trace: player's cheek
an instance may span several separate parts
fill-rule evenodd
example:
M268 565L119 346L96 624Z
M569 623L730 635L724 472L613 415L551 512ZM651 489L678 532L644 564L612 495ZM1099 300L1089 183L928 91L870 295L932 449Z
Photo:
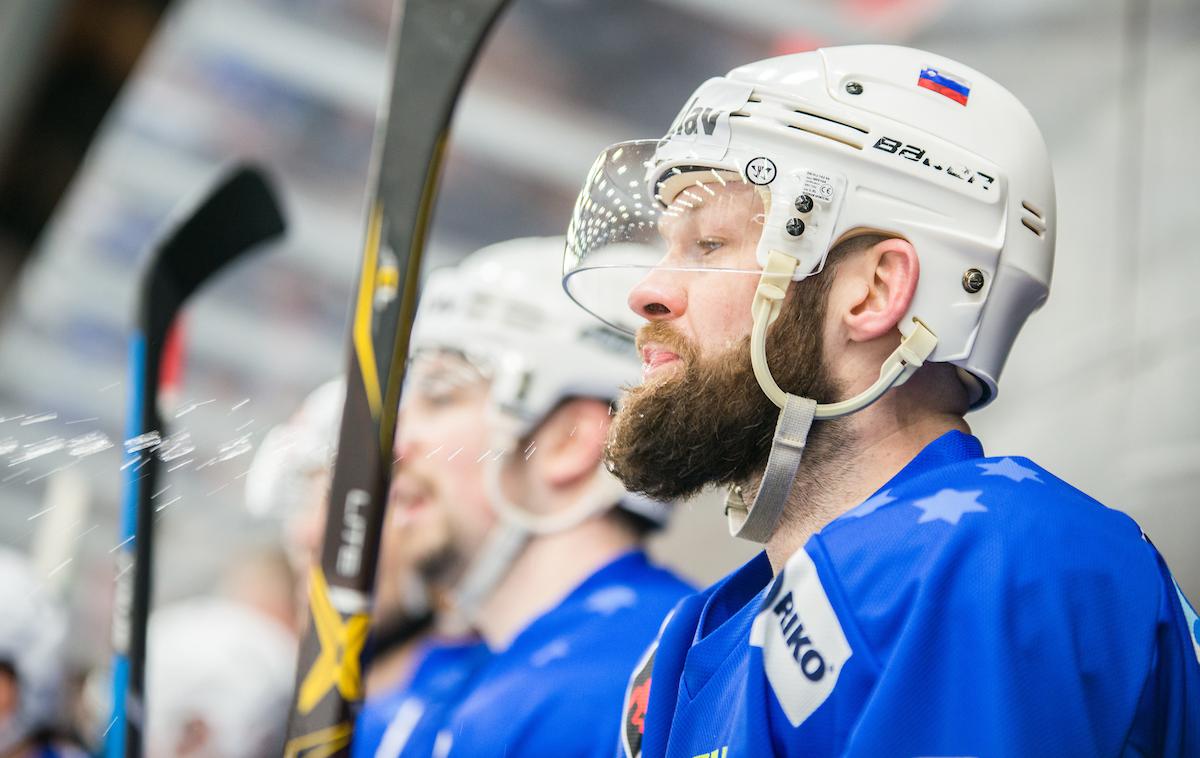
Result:
M753 277L740 274L710 275L706 276L703 288L693 309L695 318L703 320L706 327L698 332L709 337L703 340L702 350L724 349L729 344L738 342L750 333L752 326L751 305L756 284Z

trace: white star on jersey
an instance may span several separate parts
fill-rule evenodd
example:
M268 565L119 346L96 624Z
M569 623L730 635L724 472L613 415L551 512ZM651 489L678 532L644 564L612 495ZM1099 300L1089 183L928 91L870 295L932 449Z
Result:
M531 665L536 668L540 668L555 660L565 657L569 652L569 646L566 640L561 638L557 638L541 648L532 655L530 659Z
M587 599L585 604L589 611L608 616L613 614L622 609L632 607L637 604L637 593L631 588L624 585L617 585L599 590L591 594Z
M1002 476L1018 483L1026 479L1031 479L1037 482L1042 482L1037 472L1032 469L1024 467L1011 458L1007 457L995 463L976 463L983 471L983 475Z
M970 512L986 512L987 508L977 501L977 497L982 494L982 490L961 491L947 488L941 490L933 496L914 501L913 505L923 511L922 515L918 518L918 523L924 523L936 520L942 520L955 526L964 514Z

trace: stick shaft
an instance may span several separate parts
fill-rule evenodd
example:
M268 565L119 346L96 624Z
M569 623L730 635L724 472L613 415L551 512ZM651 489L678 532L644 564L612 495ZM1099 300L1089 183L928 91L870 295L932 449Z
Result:
M410 331L416 307L418 278L446 132L462 83L487 32L507 0L409 0L392 28L394 80L377 135L372 198L368 214L362 263L352 309L346 402L342 418L320 564L311 573L309 590L310 624L301 646L296 689L285 756L348 754L354 715L362 696L359 658L367 635L382 524L386 513L397 412Z

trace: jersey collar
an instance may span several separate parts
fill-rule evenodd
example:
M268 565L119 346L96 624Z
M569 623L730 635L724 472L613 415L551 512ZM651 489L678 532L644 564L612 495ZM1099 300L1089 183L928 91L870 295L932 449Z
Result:
M974 436L956 430L952 430L943 434L930 443L883 486L880 490L891 488L932 470L956 463L985 456L981 442Z
M864 516L863 508L873 509L879 505L874 501L880 494L933 470L964 461L982 458L984 454L981 442L974 436L956 430L952 430L943 434L930 443L915 457L861 504L845 512L833 520L826 528L842 521L848 517Z

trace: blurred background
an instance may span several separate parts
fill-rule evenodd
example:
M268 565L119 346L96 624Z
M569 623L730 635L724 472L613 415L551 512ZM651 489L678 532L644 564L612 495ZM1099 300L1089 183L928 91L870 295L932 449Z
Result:
M384 48L390 0L3 0L0 17L0 543L40 555L42 573L68 597L81 663L106 655L121 477L126 348L139 260L171 209L232 158L253 158L269 167L285 199L290 228L286 240L232 267L192 300L184 319L180 389L168 423L196 447L164 476L156 589L159 603L207 590L242 552L278 535L279 525L252 519L243 505L244 479L253 447L318 384L342 371L348 298L358 264L370 139L386 77ZM823 45L889 41L934 50L987 72L1028 104L1049 142L1058 186L1059 243L1051 301L1029 323L1008 364L999 401L970 420L992 454L1025 454L1109 505L1131 513L1164 553L1188 596L1200 601L1200 405L1190 379L1200 375L1200 301L1191 290L1200 277L1200 247L1191 236L1193 182L1200 169L1193 130L1200 119L1200 6L1191 0L763 0L517 0L489 43L457 111L431 239L430 266L449 263L487 243L512 237L563 232L578 185L601 147L625 138L660 136L697 82L744 62ZM753 553L750 546L729 541L716 498L688 505L656 549L697 581L711 581Z

